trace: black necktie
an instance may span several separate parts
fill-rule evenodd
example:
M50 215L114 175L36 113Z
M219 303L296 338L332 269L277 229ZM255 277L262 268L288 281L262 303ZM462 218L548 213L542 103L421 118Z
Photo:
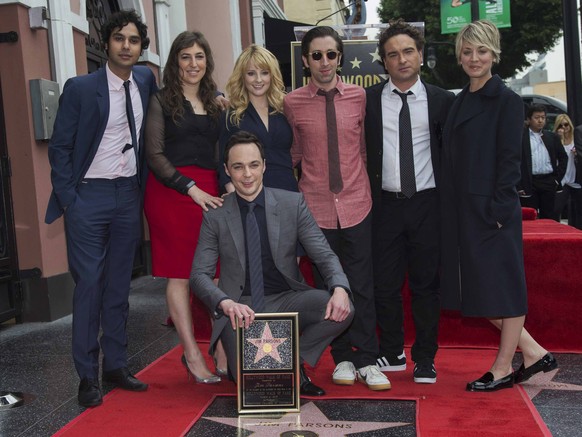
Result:
M249 279L251 291L251 305L253 310L258 313L263 311L265 306L264 289L262 263L260 235L256 218L254 211L256 204L252 202L247 205L249 209L246 218L246 233L247 251L249 271Z
M132 102L129 87L130 89L130 81L128 80L123 83L125 91L126 113L130 130L132 145L126 144L123 150L123 153L131 148L134 150L136 157L136 170L138 177L139 182L139 158L137 150L137 139L136 130L135 119L133 111Z
M338 141L338 134L334 101L334 98L338 91L335 88L329 91L319 90L317 94L325 96L326 100L326 118L328 141L328 156L329 178L329 185L330 191L336 194L342 191L343 187L343 184L340 165Z
M402 100L402 107L399 116L399 144L400 166L401 192L408 198L412 197L416 192L416 185L413 148L411 120L409 107L407 101L407 96L413 94L412 92L402 93L394 89L393 92L397 94Z

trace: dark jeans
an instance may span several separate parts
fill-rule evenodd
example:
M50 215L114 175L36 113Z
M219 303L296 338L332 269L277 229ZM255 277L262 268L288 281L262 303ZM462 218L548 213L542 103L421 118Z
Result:
M333 251L337 254L349 282L355 309L355 316L349 329L331 343L331 354L336 364L343 361L351 361L357 369L368 365L375 364L378 353L378 343L376 333L376 320L374 300L371 242L371 215L369 214L362 222L350 228L338 229L322 229ZM314 270L315 280L318 288L327 288L323 283L323 279L315 267Z

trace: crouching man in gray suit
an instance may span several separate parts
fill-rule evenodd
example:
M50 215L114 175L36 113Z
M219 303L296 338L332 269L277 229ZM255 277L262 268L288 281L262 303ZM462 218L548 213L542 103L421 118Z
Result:
M307 207L302 194L264 187L262 182L265 169L264 150L257 137L242 130L231 137L224 151L225 168L235 188L235 194L227 195L221 208L209 210L204 216L193 264L191 279L192 290L213 313L215 319L210 342L212 351L217 341L221 338L227 354L229 368L232 374L236 373L236 342L235 329L237 317L247 328L254 319L255 312L299 312L300 338L300 388L303 395L320 396L326 393L305 375L303 361L314 366L325 349L333 339L345 330L353 320L354 308L350 299L349 284L337 257L331 249ZM301 243L310 258L324 275L325 283L331 285L329 291L314 289L307 285L299 270L296 256L297 240ZM250 249L245 236L255 226L248 224L247 215L255 215L259 238L251 238L260 241L260 255L254 255L253 242L249 237ZM252 264L260 264L263 287L258 299L254 288L251 295L251 284L256 282L256 267ZM220 259L220 279L217 287L213 281L217 260ZM259 257L261 262L253 263Z

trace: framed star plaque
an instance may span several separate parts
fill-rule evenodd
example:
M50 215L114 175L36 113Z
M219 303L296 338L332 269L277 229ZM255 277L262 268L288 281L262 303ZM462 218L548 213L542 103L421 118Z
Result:
M238 414L293 412L300 412L299 395L299 338L298 313L292 313L266 313L256 314L254 322L246 330L242 325L237 327L237 390Z

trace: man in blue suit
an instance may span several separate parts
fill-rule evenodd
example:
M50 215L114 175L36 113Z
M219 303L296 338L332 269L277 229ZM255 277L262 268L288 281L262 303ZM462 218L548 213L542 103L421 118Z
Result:
M73 278L76 284L73 303L73 357L80 380L78 400L83 407L93 407L103 403L98 379L100 346L103 352L102 379L126 390L143 391L149 386L134 377L127 368L127 338L126 327L129 307L128 300L134 255L141 234L141 189L144 185L143 128L149 97L157 89L153 73L146 67L135 66L141 54L148 46L147 27L134 11L121 11L112 15L102 29L102 37L108 56L107 65L92 74L71 78L64 86L49 148L53 189L44 221L51 223L64 214L69 266ZM99 343L100 327L103 332Z

